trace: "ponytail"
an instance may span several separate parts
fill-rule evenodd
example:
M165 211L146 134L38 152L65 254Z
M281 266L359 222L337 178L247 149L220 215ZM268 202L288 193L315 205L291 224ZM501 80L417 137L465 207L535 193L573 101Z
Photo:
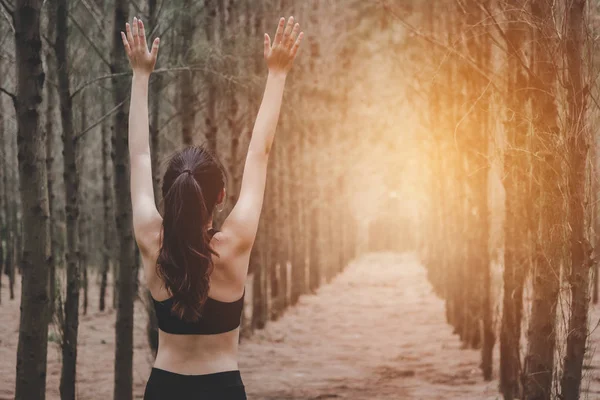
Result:
M211 237L205 228L209 222L214 202L209 208L201 187L191 169L185 169L177 175L164 196L163 229L163 240L157 262L158 275L163 281L173 297L173 303L172 312L180 318L189 321L197 321L201 316L202 308L208 296L210 275L214 267L211 256L216 253L210 246Z

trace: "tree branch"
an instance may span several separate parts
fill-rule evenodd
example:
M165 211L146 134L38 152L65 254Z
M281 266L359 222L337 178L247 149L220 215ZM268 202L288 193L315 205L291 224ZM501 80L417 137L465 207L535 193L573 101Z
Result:
M6 0L0 0L0 4L3 6L0 9L2 13L2 14L6 19L13 33L15 32L14 23L14 15L13 11L11 11L6 2Z
M0 0L0 4L7 14L11 16L14 20L14 9L13 11L14 6L11 6L8 2L7 0Z
M487 5L483 4L479 1L477 1L481 9L484 10L492 21L496 29L500 35L507 45L512 47L512 42L509 40L504 31L499 25L497 21L487 6ZM519 62L528 74L530 78L535 79L535 74L531 70L526 64L521 57L521 54L517 54L517 53L513 47L512 52L516 57ZM508 50L504 49L499 46L504 52L508 54Z
M16 106L17 96L13 93L9 91L2 87L0 87L0 92L1 92L9 96L12 100L14 105Z
M98 33L102 34L105 42L109 42L108 37L104 35L105 31L105 27L102 23L103 19L101 12L93 9L94 4L90 5L88 0L82 0L81 3L89 14L96 25L100 29Z
M97 82L108 79L121 76L126 76L131 74L131 72L121 72L123 73L110 74L97 77L86 82L85 82L75 90L71 93L71 98L74 98L76 95L87 87Z
M214 70L204 67L176 67L174 68L163 68L157 69L152 73L154 74L171 72L192 71L201 71L210 73L218 76L232 83L236 84L243 87L247 86L238 80ZM100 76L85 82L70 94L73 99L76 95L87 87L97 82L115 77L132 75L131 71L128 72L125 72Z
M75 140L77 141L81 139L84 135L96 127L100 124L120 108L125 102L129 100L129 95L125 100L120 103L110 110L103 116L91 125L79 133L75 135Z
M106 66L110 68L111 66L110 62L105 58L104 58L103 54L100 50L91 39L87 35L85 31L72 16L73 15L69 14L69 18L72 23L76 26L82 35L88 42L92 47L98 56L103 62Z
M391 6L385 2L383 2L383 7L404 26L414 34L422 38L431 44L444 50L445 50L451 54L456 56L468 64L476 72L489 82L489 83L496 91L501 92L501 91L493 82L491 71L484 71L477 63L477 62L468 56L452 47L440 42L435 38L429 35L427 35L418 30L392 10Z

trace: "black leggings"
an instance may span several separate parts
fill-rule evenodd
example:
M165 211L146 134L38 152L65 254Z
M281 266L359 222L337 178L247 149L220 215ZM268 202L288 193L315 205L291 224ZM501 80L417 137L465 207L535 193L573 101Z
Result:
M247 400L245 390L239 370L229 371L200 375L182 375L153 367L147 383L144 395L144 400L226 400Z

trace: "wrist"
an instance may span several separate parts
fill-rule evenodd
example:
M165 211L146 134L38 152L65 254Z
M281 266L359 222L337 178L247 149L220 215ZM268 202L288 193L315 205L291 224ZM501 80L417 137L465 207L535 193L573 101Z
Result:
M281 79L285 80L287 76L287 72L280 70L269 70L268 75L270 77Z
M134 71L133 74L133 80L140 81L148 81L150 76L150 73L138 71Z

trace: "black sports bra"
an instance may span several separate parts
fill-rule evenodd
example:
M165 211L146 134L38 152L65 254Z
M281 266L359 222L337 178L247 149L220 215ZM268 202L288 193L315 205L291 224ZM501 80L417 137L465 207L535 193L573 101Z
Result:
M206 335L223 333L231 331L239 327L245 294L245 291L241 298L233 302L223 302L208 297L202 309L202 315L198 321L192 322L188 322L171 313L173 298L162 301L153 300L159 327L164 332L175 334L195 334Z
M162 301L153 300L159 328L165 332L175 334L195 334L206 335L223 333L231 331L240 326L241 316L245 295L245 291L241 298L233 302L224 302L208 297L202 309L202 315L198 321L190 322L181 319L172 313L173 297ZM213 234L217 232L213 230Z

